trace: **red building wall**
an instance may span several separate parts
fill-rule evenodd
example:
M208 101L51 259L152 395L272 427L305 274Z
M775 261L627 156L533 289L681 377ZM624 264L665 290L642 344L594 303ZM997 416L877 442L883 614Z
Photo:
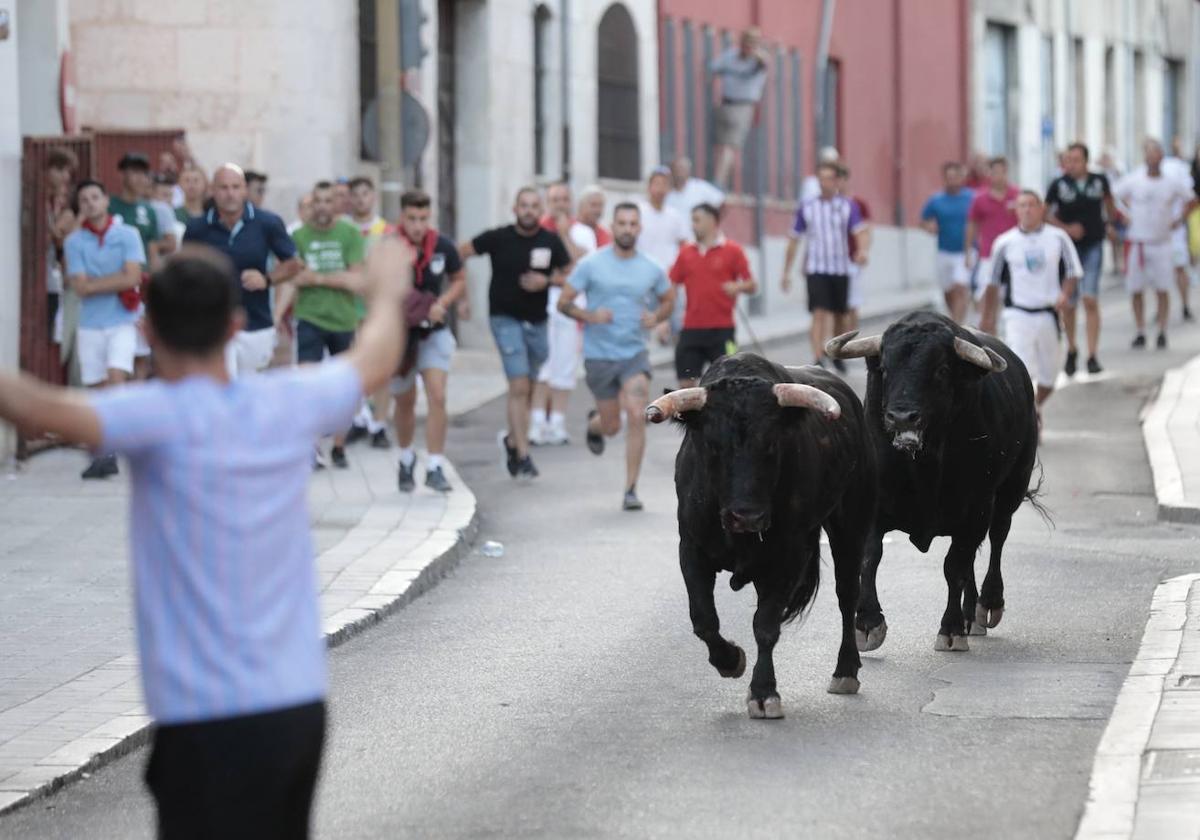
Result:
M940 165L947 160L966 157L968 128L967 0L838 0L829 54L840 66L839 147L852 172L851 188L868 202L878 223L895 224L898 210L905 225L915 224L925 197L940 185ZM672 19L677 38L682 21L734 33L754 24L762 30L766 44L801 51L801 112L802 174L812 173L814 154L813 81L822 3L818 0L659 0L660 42L666 19ZM770 82L764 96L771 178L776 178L775 119ZM776 235L786 229L786 213L777 207L768 216L768 231ZM675 125L683 124L682 71L676 71ZM729 222L735 235L748 225L747 211L733 210ZM675 138L676 153L683 153L682 131ZM682 49L674 49L677 68L682 63ZM660 94L666 78L660 67ZM662 95L664 121L667 97ZM697 168L703 171L700 152Z

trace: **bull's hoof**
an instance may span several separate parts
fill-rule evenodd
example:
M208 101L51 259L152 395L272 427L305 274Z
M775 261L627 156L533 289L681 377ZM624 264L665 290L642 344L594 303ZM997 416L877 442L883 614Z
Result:
M721 677L734 679L739 678L744 674L747 663L746 655L744 651L740 646L734 645L738 656L738 660L735 666L731 669L724 669L718 666L717 667L718 672Z
M748 694L747 701L747 711L750 719L780 719L784 718L781 701L779 695L771 695L761 701Z
M985 623L988 628L995 628L1001 622L1004 612L1004 607L990 608L987 613L987 619Z
M878 625L865 632L861 630L856 629L855 633L857 649L861 652L868 652L878 649L883 643L886 638L888 629L885 620Z
M969 644L966 636L948 636L943 634L939 634L935 642L935 651L944 652L964 652L969 651Z
M967 636L987 636L987 627L982 623L977 621L975 622L968 622L967 629Z
M860 687L860 681L854 677L838 677L833 677L827 690L831 694L858 694Z

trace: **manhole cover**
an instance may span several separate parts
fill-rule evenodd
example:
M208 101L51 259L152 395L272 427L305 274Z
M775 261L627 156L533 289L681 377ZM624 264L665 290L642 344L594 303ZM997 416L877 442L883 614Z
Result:
M964 718L1107 719L1128 669L1127 665L1092 663L1037 663L972 661L948 665L938 670L933 676L949 685L934 688L935 698L922 709L926 713Z
M1200 750L1154 750L1146 753L1143 769L1143 780L1148 781L1182 781L1193 782L1200 781Z

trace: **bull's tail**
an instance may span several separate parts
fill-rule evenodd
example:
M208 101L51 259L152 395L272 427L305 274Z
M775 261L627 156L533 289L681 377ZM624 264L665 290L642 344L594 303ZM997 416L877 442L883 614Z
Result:
M813 553L794 589L783 612L782 622L786 624L803 615L808 607L814 603L819 588L820 576L820 556L819 547Z
M1038 474L1036 484L1026 490L1024 498L1038 513L1046 524L1053 527L1054 523L1050 511L1041 500L1044 496L1043 487L1045 478L1044 467L1039 457L1035 464Z

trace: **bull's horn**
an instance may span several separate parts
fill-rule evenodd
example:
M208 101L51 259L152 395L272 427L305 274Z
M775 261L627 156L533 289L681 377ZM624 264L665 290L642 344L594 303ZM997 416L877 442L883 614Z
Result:
M954 342L956 354L962 359L990 372L1003 372L1007 367L1007 363L1002 356L989 348L982 347L959 337L955 337Z
M646 408L645 415L648 421L654 423L660 423L683 412L699 410L703 408L706 402L707 393L705 388L699 387L691 387L677 390L664 395L655 400Z
M830 339L825 346L825 353L834 359L849 359L874 356L878 356L880 352L882 336L876 335L857 339L858 331L852 331Z
M826 419L837 419L841 413L841 406L834 397L819 389L809 385L794 383L780 383L772 387L780 406L813 409L821 412Z

